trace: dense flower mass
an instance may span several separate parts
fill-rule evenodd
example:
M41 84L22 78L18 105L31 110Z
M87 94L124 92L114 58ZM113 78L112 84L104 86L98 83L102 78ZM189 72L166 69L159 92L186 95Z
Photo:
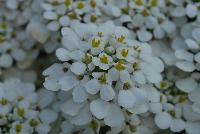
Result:
M200 0L8 0L0 1L0 134L200 134L200 12Z
M21 80L14 78L10 78L12 79L7 79L3 82L2 82L0 87L1 91L0 96L0 122L1 120L0 131L1 133L18 134L26 134L33 133L44 134L49 133L49 132L51 128L49 125L57 118L57 113L52 110L48 108L48 104L46 100L41 98L40 94L41 94L46 91L40 91L37 93L33 84L34 83L25 82L19 81ZM45 105L42 103L46 103Z

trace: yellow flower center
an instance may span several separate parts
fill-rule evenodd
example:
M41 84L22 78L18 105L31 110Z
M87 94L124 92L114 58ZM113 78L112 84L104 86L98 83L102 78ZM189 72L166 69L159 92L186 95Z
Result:
M86 54L84 58L82 59L83 63L88 64L90 64L92 61L92 56L91 56L87 54Z
M92 41L92 47L94 48L98 48L99 47L101 42L99 41L101 40L96 39L98 40L94 39Z
M133 125L129 125L129 128L132 133L138 132L137 131L137 126Z
M158 4L158 0L151 0L151 3L150 3L152 7L156 7Z
M99 37L103 37L103 33L102 32L98 32L97 34Z
M143 10L141 13L141 15L143 15L145 17L149 16L150 14L147 10Z
M84 3L80 1L81 2L78 2L77 8L79 9L83 9L84 7Z
M133 63L132 68L133 66L134 71L136 71L140 70L140 64L136 62L137 63Z
M97 7L96 6L96 2L93 0L90 1L90 6L93 8Z
M6 40L5 36L0 34L0 43L4 42Z
M98 78L98 79L101 84L105 84L107 81L106 74L105 73Z
M123 57L127 57L129 52L129 50L128 49L124 49L121 51L121 54Z
M161 81L159 84L161 89L167 89L169 86L169 84L165 81Z
M98 123L96 121L92 120L90 124L90 128L92 128L95 132L98 128Z
M188 98L184 95L180 95L178 99L179 104L180 103L184 103L187 99Z
M127 81L125 84L124 82L123 88L124 90L128 90L130 87L130 85Z
M95 15L91 15L90 20L92 22L96 22L97 18Z
M29 121L29 125L32 127L36 127L38 125L38 121L34 119L32 119Z
M108 57L106 55L102 55L100 58L100 62L104 64L108 64L109 60L108 62Z
M122 61L118 61L115 65L115 69L119 71L125 70L125 66L123 62Z
M25 98L22 96L21 96L17 97L18 102L19 101L21 101Z
M173 110L168 111L168 113L173 117L177 116L176 115L176 112Z
M65 0L64 3L66 7L69 7L71 3L71 0Z
M142 6L143 5L143 1L141 0L135 0L135 4L139 6Z
M124 43L125 39L125 36L121 35L121 36L117 38L117 41L120 43Z
M0 101L0 104L3 105L7 105L8 104L8 100L4 98L3 97Z
M25 109L23 108L19 108L17 109L17 113L20 117L24 117L25 115Z
M76 13L74 12L72 12L68 14L69 18L72 19L76 19L77 17Z
M15 127L15 131L18 133L20 133L22 130L22 125L21 124L17 124Z

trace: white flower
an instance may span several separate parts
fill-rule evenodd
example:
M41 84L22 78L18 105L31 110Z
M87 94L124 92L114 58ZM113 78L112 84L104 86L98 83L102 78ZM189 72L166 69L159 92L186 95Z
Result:
M99 68L104 70L108 70L111 65L112 65L112 61L113 61L112 57L111 57L108 55L104 53L100 53L102 54L99 54L98 58L94 57L92 60L94 64L95 65L99 67Z

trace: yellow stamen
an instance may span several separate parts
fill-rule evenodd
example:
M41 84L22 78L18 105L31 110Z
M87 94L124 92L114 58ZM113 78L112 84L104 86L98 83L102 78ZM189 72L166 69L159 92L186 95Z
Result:
M128 49L124 49L121 51L121 55L124 57L127 57L128 55L129 50Z
M125 39L125 36L121 35L121 36L117 38L117 41L120 43L124 43Z
M66 7L69 7L71 3L71 0L65 0L64 3Z
M136 71L140 70L140 64L136 62L137 63L133 63L132 68L133 66L134 71Z
M29 121L29 125L32 127L36 127L38 125L38 121L34 119L32 119Z
M92 41L92 47L94 48L98 48L101 42L99 41L101 40L96 39L98 40L94 39Z
M93 131L96 131L98 128L98 123L96 121L92 120L90 124L90 129L91 127Z
M15 131L18 133L20 133L22 129L22 125L21 124L17 124L15 127Z
M145 17L149 16L150 14L147 10L143 10L141 13L141 15L143 15Z
M72 19L76 19L77 17L76 13L74 12L72 12L68 14L69 18Z
M158 4L158 0L151 0L151 5L152 7L156 7Z
M92 22L96 22L97 18L95 15L91 15L90 20Z
M180 103L184 103L187 99L188 98L184 95L180 95L178 99L179 104Z
M7 105L8 104L8 100L4 98L3 97L0 101L0 104L3 105Z
M25 115L25 109L23 108L19 108L17 109L17 113L20 117L24 117Z
M107 80L106 78L106 74L105 73L98 78L98 79L101 84L106 84Z
M78 2L77 8L79 9L83 9L84 7L84 3L80 1L81 2Z
M90 1L90 6L93 8L97 7L96 6L96 2L93 0Z
M99 37L103 37L103 33L102 32L98 32L97 34Z
M115 69L119 71L125 70L125 66L123 62L124 61L118 61L115 65Z
M108 64L109 60L108 62L108 57L105 55L104 55L100 57L100 62L104 64Z
M83 63L88 64L90 64L92 61L92 56L91 56L87 54L86 54L84 58L82 59Z
M135 0L135 4L138 6L142 6L143 5L143 1L141 0Z

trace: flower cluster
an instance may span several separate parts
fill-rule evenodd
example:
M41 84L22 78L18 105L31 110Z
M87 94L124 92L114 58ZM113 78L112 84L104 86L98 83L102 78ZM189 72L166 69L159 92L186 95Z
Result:
M184 134L200 134L200 11L200 0L4 0L0 2L0 123L0 134L123 134L159 134L163 133Z
M45 99L40 96L41 95L45 93L48 94L48 92L44 91L46 90L37 92L36 93L35 88L33 83L25 82L19 81L21 80L14 78L10 78L12 79L7 79L3 82L0 85L0 90L1 88L0 95L0 131L1 133L18 134L27 134L32 133L45 134L49 133L50 129L51 129L50 124L51 123L57 119L57 112L54 111L48 108L49 102Z

